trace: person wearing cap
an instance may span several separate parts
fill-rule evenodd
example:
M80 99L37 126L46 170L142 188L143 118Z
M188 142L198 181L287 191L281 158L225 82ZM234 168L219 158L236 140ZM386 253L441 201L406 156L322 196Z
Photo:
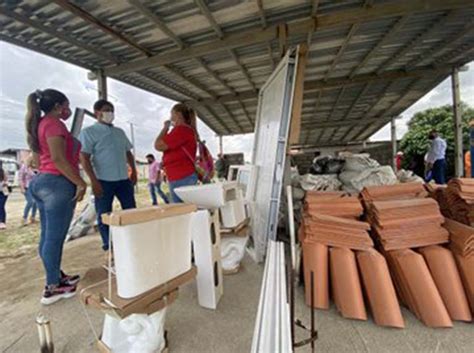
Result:
M102 222L102 215L112 211L113 203L115 196L119 201L123 210L137 207L134 195L134 185L137 181L137 176L134 157L131 151L133 146L123 130L113 125L114 117L114 105L108 101L101 99L94 104L94 113L97 119L97 123L82 130L79 137L82 145L81 158L81 163L90 180L94 196L99 230L102 240L102 249L107 252L109 248L109 226ZM132 171L129 178L127 164ZM105 257L108 258L108 252Z

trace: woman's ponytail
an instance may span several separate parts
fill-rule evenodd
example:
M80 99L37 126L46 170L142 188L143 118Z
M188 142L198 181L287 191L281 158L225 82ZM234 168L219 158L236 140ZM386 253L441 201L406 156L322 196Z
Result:
M34 153L38 153L40 148L39 145L38 132L38 128L41 116L41 111L39 103L39 99L41 98L41 92L37 91L29 95L27 99L27 110L25 120L27 136L27 142L30 148Z

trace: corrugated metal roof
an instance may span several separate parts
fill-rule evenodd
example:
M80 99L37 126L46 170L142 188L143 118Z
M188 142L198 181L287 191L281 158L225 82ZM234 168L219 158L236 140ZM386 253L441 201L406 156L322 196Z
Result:
M95 0L77 1L9 0L0 4L0 39L73 63L93 71L101 70L114 78L154 93L176 100L189 102L198 110L200 117L217 133L222 135L252 132L255 120L258 90L268 78L280 57L282 48L305 42L309 44L305 83L300 144L307 146L365 140L393 117L399 114L449 75L452 68L474 60L474 2L469 0L331 1L279 0L255 1L233 0L168 0L151 1L129 0Z

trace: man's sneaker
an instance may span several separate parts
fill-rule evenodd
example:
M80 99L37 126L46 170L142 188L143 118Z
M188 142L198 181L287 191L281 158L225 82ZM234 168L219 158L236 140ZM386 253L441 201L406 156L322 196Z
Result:
M7 228L5 223L0 223L0 229L4 230L5 229Z
M43 292L43 295L41 299L41 304L46 305L50 305L62 299L72 298L76 293L76 286L68 286L61 284L57 286L56 285L46 286Z
M60 283L67 286L73 286L77 285L80 280L80 276L78 275L68 275L61 271L61 274Z

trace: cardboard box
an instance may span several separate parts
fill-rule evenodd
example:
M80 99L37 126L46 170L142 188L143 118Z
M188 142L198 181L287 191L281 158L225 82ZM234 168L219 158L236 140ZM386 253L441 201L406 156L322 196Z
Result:
M142 223L154 220L186 214L196 211L197 207L192 204L167 204L165 205L153 206L144 208L115 211L111 213L102 215L102 222L108 225L119 226Z
M179 285L180 286L196 278L197 270L194 266L191 270L169 281L138 296L130 299L124 299L119 297L117 293L115 276L112 276L111 285L111 297L109 297L109 285L108 274L106 270L102 268L97 268L89 270L84 277L81 284L80 299L85 305L119 317L124 318L133 313L146 314L151 314L171 304L177 297Z

